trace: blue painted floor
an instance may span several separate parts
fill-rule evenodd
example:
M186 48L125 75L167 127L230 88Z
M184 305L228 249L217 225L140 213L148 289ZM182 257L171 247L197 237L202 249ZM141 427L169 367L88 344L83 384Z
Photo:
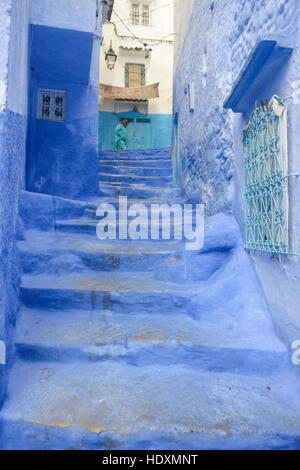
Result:
M99 241L96 237L96 208L101 201L114 202L121 193L144 203L181 201L179 191L172 188L172 166L168 150L138 152L104 152L100 154L99 167L100 192L98 200L79 203L68 201L65 212L60 210L53 232L36 229L27 231L25 240L18 243L24 273L22 283L22 305L15 338L16 358L11 371L7 397L0 414L1 449L300 449L299 371L291 365L287 350L277 337L250 262L236 221L231 215L220 214L205 219L205 246L200 252L186 252L182 241Z

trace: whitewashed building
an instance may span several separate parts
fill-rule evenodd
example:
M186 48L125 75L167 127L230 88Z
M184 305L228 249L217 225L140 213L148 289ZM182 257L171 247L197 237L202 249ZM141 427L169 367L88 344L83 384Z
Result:
M128 129L128 149L169 147L171 143L172 113L172 86L174 47L173 0L115 0L110 22L106 22L103 27L103 38L100 61L99 132L99 148L107 150L115 148L114 139L114 130L120 119L127 118L130 122ZM117 56L115 61L109 62L111 51Z

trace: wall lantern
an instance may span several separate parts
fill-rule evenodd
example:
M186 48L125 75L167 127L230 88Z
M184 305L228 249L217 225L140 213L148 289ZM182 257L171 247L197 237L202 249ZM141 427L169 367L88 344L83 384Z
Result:
M107 64L107 68L110 70L113 70L114 67L117 59L117 55L112 48L112 43L111 41L110 48L106 54L105 55L105 59Z

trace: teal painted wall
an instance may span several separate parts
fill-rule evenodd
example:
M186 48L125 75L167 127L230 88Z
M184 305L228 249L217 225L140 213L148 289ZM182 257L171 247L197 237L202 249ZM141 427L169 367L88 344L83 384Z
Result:
M142 114L137 111L132 111L124 113L116 113L100 111L99 114L99 148L103 150L115 150L114 131L121 117L128 118L131 120L127 129L128 133L128 149L160 148L171 147L172 121L172 115L164 114ZM137 120L150 120L150 123L137 121Z

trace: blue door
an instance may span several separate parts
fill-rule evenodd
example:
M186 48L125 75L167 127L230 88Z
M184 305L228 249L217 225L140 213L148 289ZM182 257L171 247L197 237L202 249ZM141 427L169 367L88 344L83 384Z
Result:
M136 111L129 111L131 112L119 114L119 120L127 119L129 120L129 124L127 128L127 139L128 149L130 150L145 149L152 148L152 124L150 119L147 114L143 114Z
M151 148L152 140L152 131L151 120L146 118L137 118L135 121L135 129L133 147L135 149L144 149Z

